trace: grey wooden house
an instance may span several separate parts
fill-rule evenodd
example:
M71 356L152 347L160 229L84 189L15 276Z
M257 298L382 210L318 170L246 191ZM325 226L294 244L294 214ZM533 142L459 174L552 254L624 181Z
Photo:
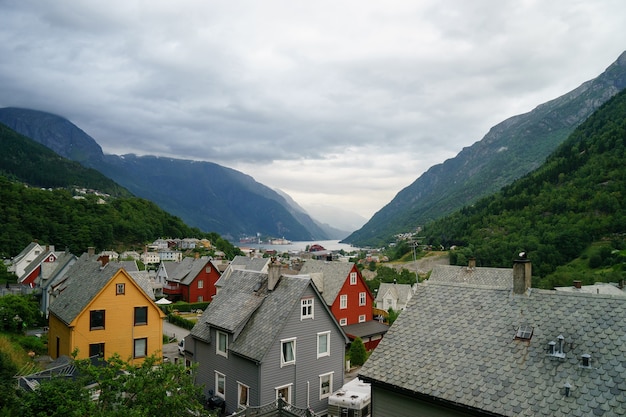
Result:
M185 340L185 354L187 362L198 363L196 382L204 385L205 396L224 400L227 414L249 406L261 406L275 401L280 397L297 407L310 408L317 413L325 413L330 394L344 384L344 356L347 337L334 318L309 277L302 275L281 275L280 265L271 264L267 273L247 270L234 270Z

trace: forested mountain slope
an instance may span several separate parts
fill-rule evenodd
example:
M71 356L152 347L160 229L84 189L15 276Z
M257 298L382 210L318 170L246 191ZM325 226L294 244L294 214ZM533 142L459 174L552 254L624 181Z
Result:
M0 122L53 150L60 155L97 170L128 189L135 195L155 202L158 206L181 218L188 224L206 231L213 231L235 241L240 235L255 235L259 233L266 236L283 237L292 240L319 240L331 238L307 213L296 212L278 193L241 172L212 163L150 156L123 155L105 155L95 140L69 121L59 116L35 110L3 107L0 111Z
M399 192L394 199L374 215L363 227L346 238L345 242L360 245L381 246L393 241L393 234L412 231L419 226L441 217L494 192L541 165L547 156L568 137L571 132L601 105L626 87L626 51L598 77L583 84L574 90L556 99L541 105L528 113L512 117L493 127L482 140L463 150L455 157L432 167L409 186Z
M543 279L557 268L580 256L583 250L596 241L610 242L617 256L625 249L626 216L626 105L626 91L623 91L604 105L575 130L571 136L553 153L541 167L494 194L428 225L425 231L425 241L435 244L465 246L469 255L475 257L479 266L510 267L513 257L520 251L526 251L533 264L534 286L549 287L560 285L571 285L571 282L547 281ZM616 265L623 269L625 259Z

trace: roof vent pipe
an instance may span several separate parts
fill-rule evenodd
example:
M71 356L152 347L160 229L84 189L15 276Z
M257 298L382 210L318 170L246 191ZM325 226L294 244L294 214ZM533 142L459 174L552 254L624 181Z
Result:
M562 355L564 352L564 336L562 335L560 335L557 337L559 345L558 352L558 353Z
M548 343L548 347L547 350L548 354L553 355L556 353L555 350L556 343L555 341L551 341Z
M591 355L589 354L583 354L581 357L583 367L590 367L591 359Z
M565 396L568 397L570 396L571 392L571 386L568 381L564 385Z

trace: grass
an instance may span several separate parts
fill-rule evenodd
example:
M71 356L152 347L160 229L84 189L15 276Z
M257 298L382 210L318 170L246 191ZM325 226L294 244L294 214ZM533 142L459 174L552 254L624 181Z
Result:
M28 354L18 342L15 335L3 333L0 333L0 351L6 353L10 360L15 364L18 369L29 369L29 372L36 368L36 364L28 355Z

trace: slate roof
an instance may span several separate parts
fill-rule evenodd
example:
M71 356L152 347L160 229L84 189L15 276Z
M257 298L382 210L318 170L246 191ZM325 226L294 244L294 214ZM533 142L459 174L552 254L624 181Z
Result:
M531 289L522 295L514 295L511 290L500 285L492 286L432 281L418 284L417 292L360 371L359 375L374 386L380 384L422 398L435 398L448 404L457 404L480 412L508 416L557 416L626 415L626 327L624 323L626 300L621 296L580 294ZM557 341L560 334L564 337L564 358L547 354L548 342ZM520 325L532 326L532 337L528 340L515 339L516 331ZM581 366L582 354L591 354L591 367ZM571 385L570 395L566 397L565 384Z
M266 273L271 258L251 258L246 256L236 255L230 263L216 283L215 286L220 287L224 285L225 281L227 281L234 270L244 270L261 272Z
M190 285L198 275L210 261L209 257L204 256L204 257L197 258L187 257L182 260L174 270L172 275L169 275L170 270L166 269L168 273L168 280L179 282L184 285Z
M307 274L311 276L317 288L324 298L325 302L330 306L333 304L345 282L353 268L354 263L346 262L335 262L310 259L305 261L300 271L301 274Z
M273 291L267 291L267 274L254 271L240 270L234 270L232 274L218 294L209 305L190 333L194 337L210 343L210 326L233 333L234 339L229 345L229 351L260 363L269 349L280 333L287 318L292 312L309 286L315 290L311 283L310 277L298 275L282 275L277 285Z
M101 263L97 261L97 257L83 254L76 263L73 264L67 273L68 279L64 285L64 289L59 295L51 304L49 308L50 313L54 314L66 324L69 325L91 301L95 296L121 268L115 268L115 264L109 263L102 269Z
M436 265L433 269L429 278L429 282L467 283L508 288L513 288L513 268L507 268L475 267L444 265Z

